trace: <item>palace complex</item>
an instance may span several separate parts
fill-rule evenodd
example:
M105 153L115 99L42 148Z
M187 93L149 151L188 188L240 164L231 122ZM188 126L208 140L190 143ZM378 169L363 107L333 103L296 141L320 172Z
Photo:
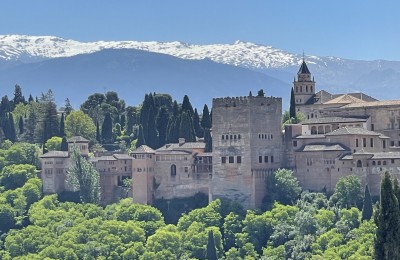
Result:
M282 99L278 97L249 96L245 97L215 98L212 103L213 118L212 129L212 152L206 154L204 142L186 142L181 138L178 143L169 144L154 150L144 144L129 154L110 154L89 158L88 141L81 137L74 137L68 140L70 152L51 151L41 156L43 188L43 193L57 193L72 190L65 181L72 147L77 147L83 156L89 159L100 175L102 203L110 203L119 199L123 193L122 187L124 179L132 178L132 198L137 203L150 204L157 199L168 199L188 197L200 192L210 195L208 199L227 198L239 202L246 208L255 208L260 206L266 193L265 177L279 168L291 168L304 190L322 191L332 191L340 177L353 174L359 176L363 184L368 184L372 194L378 194L382 174L387 171L399 177L400 171L400 100L386 101L379 101L363 93L333 94L323 90L316 92L316 84L304 60L293 83L296 111L304 114L306 119L302 123L282 126Z

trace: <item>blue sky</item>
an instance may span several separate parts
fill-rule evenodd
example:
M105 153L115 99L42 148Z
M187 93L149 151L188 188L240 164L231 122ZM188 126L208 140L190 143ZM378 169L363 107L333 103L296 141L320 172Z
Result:
M329 1L313 0L251 0L246 1L230 0L145 0L141 1L129 0L108 1L96 0L68 0L63 1L51 0L23 1L17 0L0 1L0 34L56 35L65 38L83 41L106 40L173 41L203 44L208 43L232 43L237 40L248 41L272 46L296 53L304 51L309 54L359 59L377 59L400 60L400 1L343 0Z

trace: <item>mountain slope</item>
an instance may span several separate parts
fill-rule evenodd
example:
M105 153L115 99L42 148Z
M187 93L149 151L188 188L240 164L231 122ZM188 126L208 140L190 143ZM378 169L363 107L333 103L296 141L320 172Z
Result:
M179 101L187 94L195 106L201 108L204 103L210 104L213 97L248 95L250 90L256 91L263 88L267 95L281 96L286 95L290 88L288 84L264 74L239 67L216 63L208 59L200 60L189 60L181 59L168 55L131 49L107 49L95 53L78 55L64 58L56 58L39 62L19 65L0 71L0 86L12 86L17 83L23 86L24 93L31 93L38 95L38 91L44 91L49 88L53 90L60 104L68 96L76 106L83 102L90 94L112 90L117 91L122 98L129 104L137 105L143 98L144 94L149 92L170 93Z

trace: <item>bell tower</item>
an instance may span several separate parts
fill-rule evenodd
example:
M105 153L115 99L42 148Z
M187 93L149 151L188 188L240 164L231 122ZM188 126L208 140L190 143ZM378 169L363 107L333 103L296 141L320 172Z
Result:
M315 94L315 82L313 77L311 80L311 74L308 68L304 58L304 54L303 53L303 58L301 66L297 74L297 81L295 77L293 84L293 85L295 100L296 105L299 105L312 104L313 98Z

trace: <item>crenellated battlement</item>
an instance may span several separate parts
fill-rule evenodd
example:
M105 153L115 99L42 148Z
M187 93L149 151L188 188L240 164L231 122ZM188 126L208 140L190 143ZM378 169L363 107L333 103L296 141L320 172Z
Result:
M270 97L248 96L241 96L239 97L230 97L218 98L214 98L212 103L213 107L227 107L246 106L252 104L257 104L259 103L264 105L266 104L270 104L281 103L283 98L279 97L274 97L270 96Z

